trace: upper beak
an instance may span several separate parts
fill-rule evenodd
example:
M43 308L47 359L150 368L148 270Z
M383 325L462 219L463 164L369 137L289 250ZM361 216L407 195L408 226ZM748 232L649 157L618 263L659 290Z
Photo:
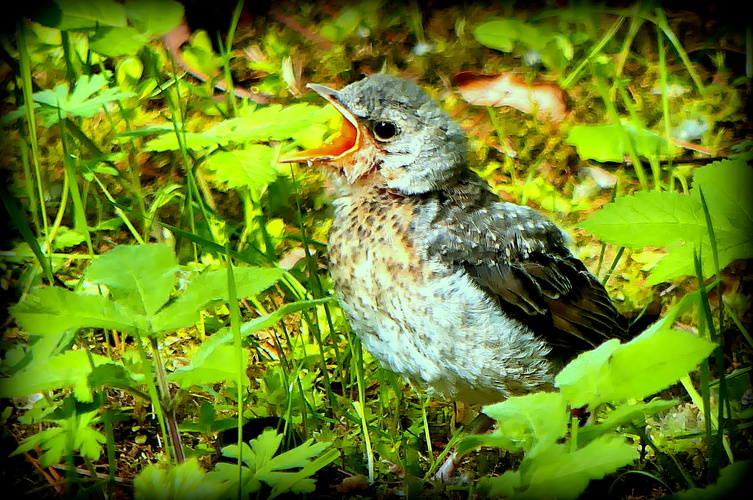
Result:
M355 117L340 101L338 92L325 86L317 84L308 84L307 87L312 89L333 105L343 116L341 128L339 132L332 135L320 146L310 149L286 154L280 157L279 162L299 162L311 160L332 160L340 158L356 150L359 146L361 133Z

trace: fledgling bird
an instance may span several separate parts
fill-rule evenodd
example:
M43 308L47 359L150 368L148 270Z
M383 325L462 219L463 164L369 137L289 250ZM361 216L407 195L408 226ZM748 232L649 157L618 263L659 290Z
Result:
M402 78L378 73L336 91L321 85L308 85L343 114L342 130L320 147L287 155L281 162L305 161L327 172L335 185L334 218L329 236L330 270L342 307L366 349L386 367L401 375L417 387L451 400L487 404L552 386L559 361L615 337L625 337L625 318L616 310L603 286L568 249L568 236L545 216L530 208L502 202L468 166L466 133L419 86Z

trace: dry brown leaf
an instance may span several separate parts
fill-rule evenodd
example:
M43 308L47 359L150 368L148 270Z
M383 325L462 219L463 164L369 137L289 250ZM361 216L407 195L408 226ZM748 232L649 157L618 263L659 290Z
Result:
M539 120L562 121L567 115L567 93L555 83L549 82L535 82L529 83L513 73L487 74L470 71L464 71L455 75L454 82L463 98L470 104L495 107L508 106L529 114L536 111Z

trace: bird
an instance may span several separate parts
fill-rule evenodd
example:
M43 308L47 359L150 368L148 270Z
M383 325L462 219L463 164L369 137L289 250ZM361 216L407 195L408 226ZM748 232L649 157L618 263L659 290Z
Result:
M341 129L317 148L290 152L280 158L280 162L304 162L323 171L332 180L334 215L328 239L329 268L340 304L366 350L385 367L402 376L420 391L453 401L485 405L541 390L554 390L554 377L565 361L612 338L625 338L627 331L626 319L617 309L602 284L571 251L572 238L544 215L530 207L501 201L484 180L470 168L466 132L420 86L404 78L378 72L337 90L318 84L307 85L343 114Z

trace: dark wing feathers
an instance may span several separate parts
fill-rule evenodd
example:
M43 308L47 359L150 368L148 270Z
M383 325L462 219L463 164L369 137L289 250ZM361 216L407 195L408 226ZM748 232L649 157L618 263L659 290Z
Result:
M430 252L448 264L462 267L480 288L496 299L505 312L529 326L534 332L547 340L553 348L571 352L589 349L610 338L624 338L626 334L626 320L615 308L603 286L567 248L564 235L553 223L534 210L506 203L482 204L486 209L443 203L433 222L433 238L429 246Z

